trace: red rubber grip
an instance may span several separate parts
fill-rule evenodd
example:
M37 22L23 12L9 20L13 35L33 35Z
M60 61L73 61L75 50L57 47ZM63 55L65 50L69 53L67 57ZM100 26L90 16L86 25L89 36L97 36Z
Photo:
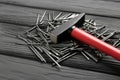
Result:
M106 53L107 54L120 61L120 50L109 44L108 44L105 42L97 38L86 32L81 29L77 28L73 28L72 33L71 31L71 36L77 40L85 43L101 51L102 52Z

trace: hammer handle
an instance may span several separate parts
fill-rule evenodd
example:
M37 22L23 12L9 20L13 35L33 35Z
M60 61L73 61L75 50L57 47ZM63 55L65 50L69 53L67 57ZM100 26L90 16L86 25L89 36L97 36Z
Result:
M81 29L75 27L75 29L74 27L71 33L71 36L77 40L85 43L101 51L102 52L106 53L107 54L120 61L120 50L109 44L108 44L105 42L95 37Z

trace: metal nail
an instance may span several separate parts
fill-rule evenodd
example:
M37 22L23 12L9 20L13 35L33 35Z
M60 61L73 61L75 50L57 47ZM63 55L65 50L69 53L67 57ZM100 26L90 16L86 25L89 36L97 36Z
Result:
M51 27L51 28L55 29L55 26L53 25L49 22L48 23Z
M75 53L72 53L69 55L58 60L56 61L59 63L67 59L68 59L73 56L77 54L77 52L73 52Z
M23 45L41 45L41 43L16 43L14 44Z
M95 27L95 30L94 28L93 32L96 32L106 28L106 26L103 26L99 27Z
M90 24L88 23L92 20L91 19L87 21L86 20L83 28L87 31L88 29L89 31Z
M40 60L46 63L46 60L41 56L43 55L39 55L41 54L31 45L29 46L28 46L34 53ZM22 36L18 35L18 38L26 42L26 43L30 43L26 40L28 39L23 38Z
M90 20L84 22L88 23L84 26L87 26L89 28L91 26L88 26L92 24L90 23L92 20L93 19L88 19Z
M31 38L37 41L37 42L41 42L39 39L30 33L26 35L28 36L26 37Z
M120 43L120 38L112 45L114 46L118 45L119 41Z
M59 57L51 52L51 48L48 46L45 48L48 53L53 57L57 59L59 59Z
M81 51L81 53L87 60L91 60L90 59L85 53Z
M120 41L117 45L116 43L116 47L118 47L120 45Z
M35 54L40 60L46 63L46 61L38 51L31 45L29 47Z
M36 21L36 25L38 25L39 24L40 14L38 14L37 17Z
M59 19L70 19L68 17L72 15L71 13L67 14L66 14L60 17Z
M37 26L36 30L37 28L37 31L39 31L44 34L48 36L49 36L49 34L45 32Z
M54 20L55 14L54 10L52 13L52 20Z
M43 20L47 12L47 9L43 14L39 22L41 23Z
M50 28L51 27L47 26L46 31L46 33L49 33Z
M106 30L100 34L97 35L97 39L98 38L105 34L108 30L109 29Z
M103 26L98 28L97 30L101 30L106 28L107 27L103 25Z
M61 52L60 52L54 48L52 47L50 47L51 50L55 55L60 56L61 54Z
M88 52L84 50L83 49L83 53L84 53L89 56L89 59L90 57L93 61L98 62L98 59L96 58Z
M56 61L59 62L60 61L71 54L70 52L66 54L64 54L61 58L60 56L59 60Z
M59 58L56 62L60 63L60 62L64 61L66 57L70 55L71 53L70 52L66 54ZM51 64L54 66L55 66L55 63Z
M60 51L64 51L62 50L68 49L68 47L64 47L59 50Z
M42 47L41 46L42 49L51 60L60 68L61 68L61 67L58 62L57 63L55 59L54 61L54 58L50 56L50 55L49 51Z
M25 31L23 34L25 34L35 29L37 27L35 26Z
M45 37L44 37L42 33L38 32L40 33L36 33L40 36L38 37L42 37L40 38L43 39L46 44L49 45L49 43Z
M59 57L55 55L50 52L51 57L52 56L58 60L59 58Z
M43 50L38 46L33 46L40 51L42 54L43 52Z
M55 20L60 17L63 13L64 12L60 12L54 19Z
M52 18L50 13L48 13L48 21L52 21L52 19L50 18Z
M116 32L115 31L111 33L106 37L102 39L104 41L113 36Z
M63 19L70 19L74 18L80 14L69 14Z

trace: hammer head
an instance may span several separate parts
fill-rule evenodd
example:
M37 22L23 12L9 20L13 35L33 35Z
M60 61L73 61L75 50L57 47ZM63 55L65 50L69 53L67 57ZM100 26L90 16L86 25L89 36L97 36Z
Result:
M80 14L76 17L72 19L71 19L68 21L64 23L51 32L50 37L51 41L54 43L63 42L61 41L67 40L71 38L70 35L70 33L69 33L73 26L79 27L83 26L83 24L85 20L85 13L81 13L83 14Z

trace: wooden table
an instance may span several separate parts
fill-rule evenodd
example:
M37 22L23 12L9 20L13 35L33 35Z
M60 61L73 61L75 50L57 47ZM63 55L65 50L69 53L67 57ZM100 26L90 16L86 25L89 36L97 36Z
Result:
M57 80L62 80L60 79L67 80L65 79L74 80L79 80L81 79L86 80L90 79L97 80L95 79L106 80L119 80L120 78L120 62L113 59L107 56L104 60L97 64L92 61L87 61L87 60L82 57L84 56L77 55L69 59L62 63L63 67L62 67L61 71L59 71L48 64L43 64L38 61L35 55L31 52L27 46L19 45L15 43L23 43L23 41L19 40L14 36L23 32L34 25L35 24L36 16L37 13L43 13L43 12L45 8L49 9L72 12L80 13L81 12L86 12L87 14L86 19L95 19L97 23L102 24L108 25L108 28L120 30L119 24L120 22L119 18L120 18L119 12L120 14L119 4L116 0L112 1L98 0L100 1L94 0L85 1L83 0L73 0L75 1L65 0L61 1L57 0L43 0L45 1L37 0L33 0L35 1L29 0L1 0L0 3L0 54L0 79L3 80L10 79L14 79L37 80Z

